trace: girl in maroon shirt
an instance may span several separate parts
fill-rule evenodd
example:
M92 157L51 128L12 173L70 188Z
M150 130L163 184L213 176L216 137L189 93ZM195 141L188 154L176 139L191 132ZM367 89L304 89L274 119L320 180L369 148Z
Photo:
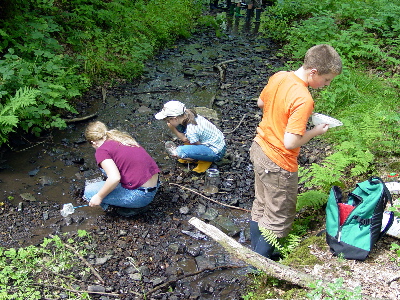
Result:
M85 132L85 137L92 145L96 150L95 154L96 162L106 176L107 180L88 184L85 188L84 197L88 202L91 207L99 205L105 210L111 205L118 207L117 212L124 216L131 216L142 212L144 207L151 203L159 187L159 169L153 158L147 153L145 149L138 144L135 139L128 134L115 129L109 131L105 124L98 121L89 124Z

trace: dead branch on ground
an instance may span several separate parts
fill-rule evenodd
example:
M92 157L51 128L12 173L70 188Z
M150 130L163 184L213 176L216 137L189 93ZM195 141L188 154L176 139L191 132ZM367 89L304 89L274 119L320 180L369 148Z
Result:
M78 122L87 120L93 118L97 116L97 113L90 115L79 118L68 119L64 119L64 120L67 124L70 123Z
M225 204L217 201L205 196L198 192L186 187L180 185L175 183L168 183L171 185L175 185L183 189L189 190L190 191L204 198L213 202L221 205L224 206L231 208L240 210L248 212L250 212L251 211L243 208L242 208Z
M63 244L65 246L74 252L81 260L85 265L89 267L93 274L103 283L105 282L99 274L89 262L78 252L71 246L67 244L64 243L60 240ZM48 235L52 238L54 238L54 236L52 235Z

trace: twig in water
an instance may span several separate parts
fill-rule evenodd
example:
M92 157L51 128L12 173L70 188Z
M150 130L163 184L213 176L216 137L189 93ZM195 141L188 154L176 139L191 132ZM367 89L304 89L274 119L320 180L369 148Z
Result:
M175 185L183 189L189 190L190 191L206 199L221 205L231 208L241 210L248 212L252 212L251 211L243 208L238 207L225 204L217 201L205 196L198 192L188 188L175 183L168 183L171 185Z
M247 113L245 113L242 117L239 123L232 131L224 132L222 133L226 134L230 134L236 131L239 127L244 119L247 115Z
M79 118L68 119L64 119L65 122L67 123L71 123L83 121L93 118L97 116L97 113L83 117Z

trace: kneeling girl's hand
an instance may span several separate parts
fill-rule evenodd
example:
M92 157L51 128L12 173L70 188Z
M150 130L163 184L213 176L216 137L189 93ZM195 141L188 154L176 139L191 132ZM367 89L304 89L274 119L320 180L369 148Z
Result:
M101 204L102 200L98 194L95 194L91 199L89 202L89 206L91 207L98 206Z

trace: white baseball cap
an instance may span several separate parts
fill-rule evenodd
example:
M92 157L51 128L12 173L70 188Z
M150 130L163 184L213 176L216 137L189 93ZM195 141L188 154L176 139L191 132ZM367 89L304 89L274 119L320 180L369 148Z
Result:
M185 104L175 100L173 100L166 103L165 103L163 108L159 113L155 114L155 118L159 120L164 119L168 117L174 117L182 115L185 111L186 109Z

